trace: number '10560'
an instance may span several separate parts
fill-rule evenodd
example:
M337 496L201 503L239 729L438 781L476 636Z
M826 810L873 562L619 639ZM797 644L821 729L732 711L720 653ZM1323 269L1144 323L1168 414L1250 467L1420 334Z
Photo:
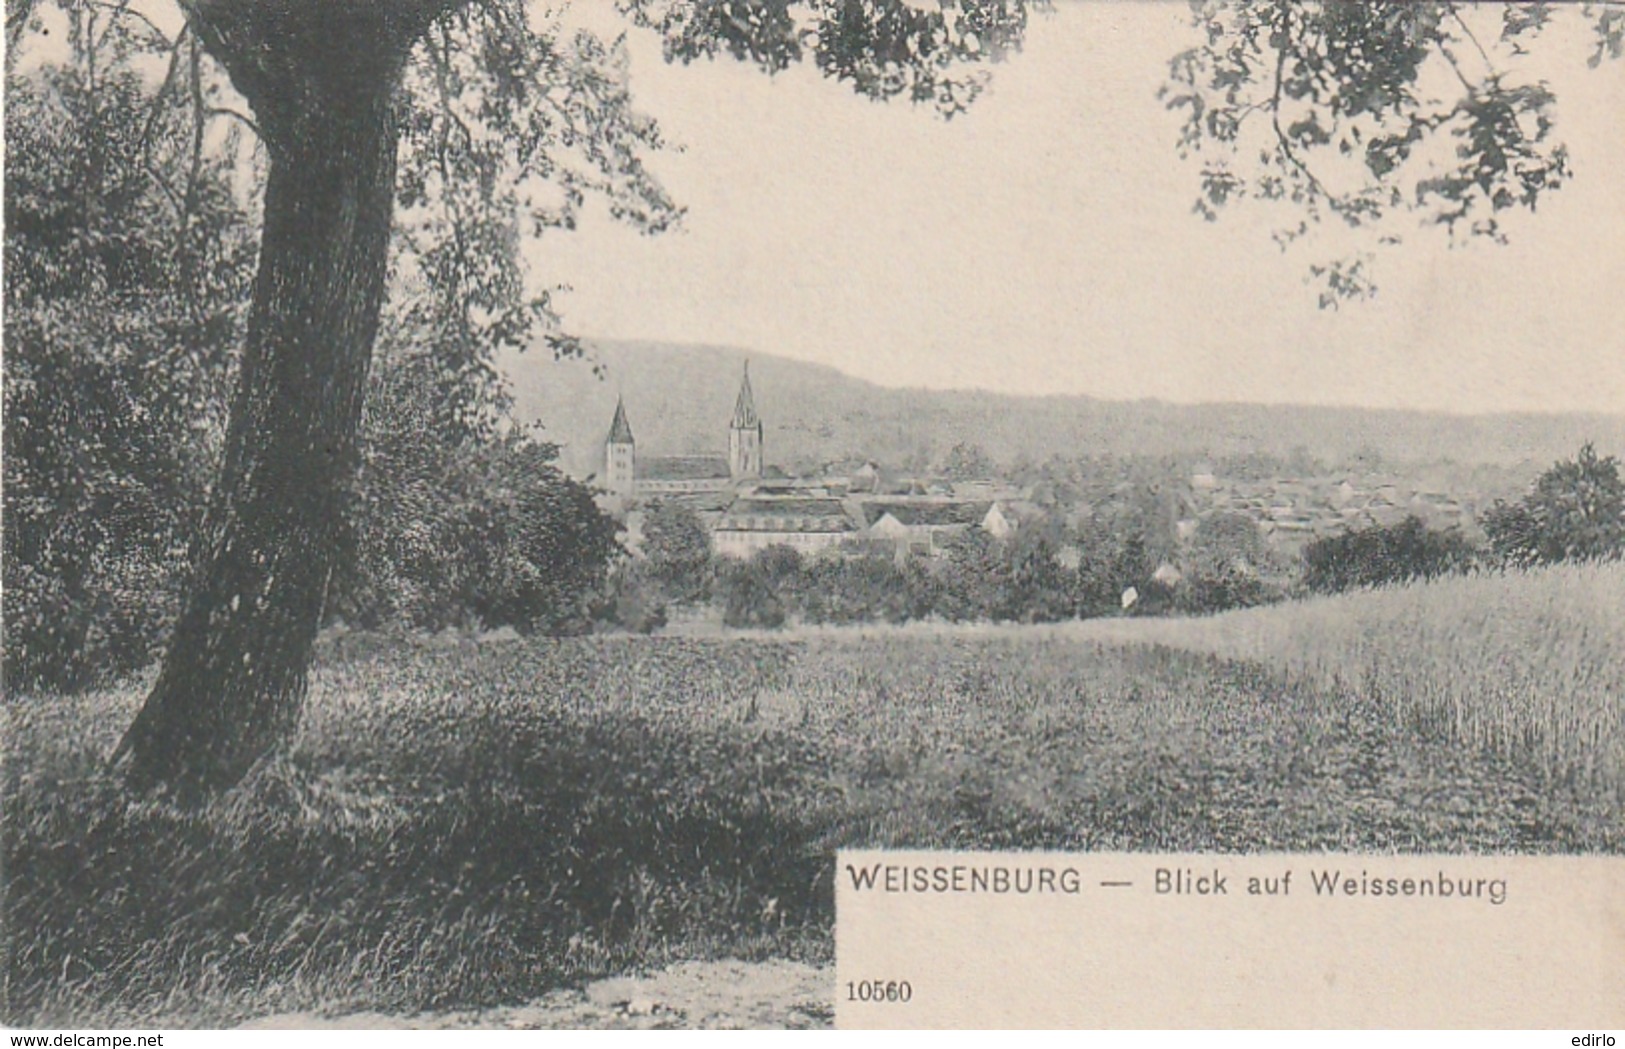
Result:
M907 981L864 981L848 981L846 985L847 1001L883 1003L908 1003L912 997L912 985Z

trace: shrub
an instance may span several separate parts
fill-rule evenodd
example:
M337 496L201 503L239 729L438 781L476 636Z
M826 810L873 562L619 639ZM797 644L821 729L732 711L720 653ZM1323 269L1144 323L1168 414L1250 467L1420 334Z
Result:
M799 602L805 579L804 559L798 550L786 544L773 544L756 553L752 559L760 571L764 581L786 607L795 607Z
M1135 584L1137 599L1131 607L1125 610L1130 616L1158 616L1170 614L1178 607L1177 593L1174 585L1155 578L1149 578Z
M925 572L914 563L901 568L892 557L884 555L818 559L808 566L801 606L803 616L808 622L838 624L881 621L901 624L929 609L930 599L923 587Z
M785 623L787 616L785 605L773 588L758 560L730 563L721 567L716 575L723 607L723 620L725 625L736 628L759 628L776 629Z
M1503 564L1518 566L1616 558L1625 552L1625 486L1616 457L1600 457L1588 442L1573 460L1560 461L1543 473L1522 502L1510 505L1500 501L1485 515L1484 526L1493 550Z
M358 563L349 567L336 591L331 614L373 629L394 623L421 629L513 627L523 633L569 634L585 630L606 584L610 560L617 549L613 522L599 513L585 489L548 467L535 475L533 491L494 496L488 505L449 503L427 519L370 514L357 527Z
M1251 568L1231 563L1220 563L1187 573L1179 585L1174 588L1173 603L1179 611L1189 614L1206 614L1232 609L1256 606L1280 599L1280 591L1270 586Z
M934 611L950 621L973 621L1001 619L1008 605L1009 565L996 540L976 527L952 538L948 545L945 556L936 571L938 586Z
M1333 593L1360 587L1400 583L1418 579L1429 579L1470 569L1477 562L1478 548L1458 532L1428 529L1414 514L1395 525L1377 527L1316 539L1304 549L1304 584L1317 593Z
M459 414L460 389L452 383L425 336L409 328L384 342L374 368L364 423L364 458L350 512L350 529L329 612L355 624L374 628L396 623L421 629L513 627L524 633L572 634L588 629L604 593L611 559L619 552L615 522L596 507L591 490L563 474L554 463L557 448L522 429L507 430Z
M1138 590L1143 601L1152 582L1150 577L1156 566L1143 538L1137 533L1114 532L1105 524L1093 522L1079 534L1080 557L1075 584L1079 614L1086 617L1115 614L1120 611L1123 591L1131 585Z
M1495 558L1505 568L1529 568L1541 563L1541 526L1535 515L1524 502L1510 503L1498 500L1483 516L1482 525Z
M645 562L628 560L618 565L609 574L605 598L598 610L598 622L636 633L651 634L667 624L667 606L658 582L651 576Z
M611 558L619 551L615 523L598 509L589 490L551 466L552 450L529 446L516 453L524 487L499 507L482 578L476 577L476 588L468 604L486 628L511 625L523 632L565 634L582 632L589 623L591 600L604 587Z
M1009 580L1003 606L996 611L996 617L1025 622L1053 622L1072 618L1077 610L1074 581L1060 564L1055 541L1047 532L1034 528L1017 534L1005 542L1005 552L1008 563Z

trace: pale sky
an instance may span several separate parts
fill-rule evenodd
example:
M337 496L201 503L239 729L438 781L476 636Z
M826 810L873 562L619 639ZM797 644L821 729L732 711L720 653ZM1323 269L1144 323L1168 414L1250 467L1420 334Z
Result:
M1034 19L1025 51L995 68L991 91L953 122L901 102L873 104L806 67L773 79L734 62L667 67L651 37L632 33L634 96L686 150L657 157L652 167L689 212L682 231L646 238L602 220L536 245L536 275L574 286L562 303L571 330L586 335L732 345L825 364L887 386L976 387L1022 394L1074 393L1114 399L1327 403L1462 411L1579 410L1625 412L1625 340L1616 297L1625 293L1625 143L1616 121L1625 108L1625 61L1586 69L1586 38L1560 34L1540 43L1576 177L1532 215L1509 220L1512 245L1450 248L1442 231L1417 236L1377 259L1378 298L1323 312L1305 278L1309 256L1282 256L1267 234L1282 217L1236 210L1210 225L1191 213L1198 171L1175 154L1176 118L1154 97L1170 56L1191 42L1185 3L1062 2L1056 15Z
M1533 45L1540 62L1519 71L1546 77L1558 95L1558 137L1569 145L1575 176L1534 214L1507 218L1512 244L1450 248L1443 232L1403 227L1408 242L1376 259L1377 299L1321 311L1306 267L1339 254L1331 244L1284 256L1268 236L1286 217L1277 210L1233 208L1211 225L1191 213L1199 172L1175 153L1178 119L1155 98L1170 56L1194 42L1187 4L1173 0L1060 0L1054 15L1034 17L1023 52L994 67L991 90L952 122L904 102L867 102L806 65L774 78L727 59L688 67L665 65L652 34L631 30L633 96L684 149L657 154L650 165L688 213L681 230L645 238L594 210L572 234L550 234L531 249L535 280L574 288L559 303L574 334L716 344L826 364L878 384L1136 399L1319 403L1461 411L1625 411L1625 330L1617 303L1625 288L1625 60L1585 67L1591 41L1575 12ZM580 0L568 16L618 32L625 27L605 0ZM141 5L167 25L177 21L172 4ZM1493 34L1498 7L1476 9Z

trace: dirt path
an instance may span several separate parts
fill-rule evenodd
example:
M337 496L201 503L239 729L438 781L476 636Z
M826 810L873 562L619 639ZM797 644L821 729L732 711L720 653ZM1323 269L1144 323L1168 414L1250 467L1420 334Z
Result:
M288 1013L262 1018L243 1025L246 1029L814 1029L832 1027L834 971L789 961L745 962L685 962L645 976L609 978L580 988L555 991L525 1004L477 1010L395 1015L368 1012L339 1015Z

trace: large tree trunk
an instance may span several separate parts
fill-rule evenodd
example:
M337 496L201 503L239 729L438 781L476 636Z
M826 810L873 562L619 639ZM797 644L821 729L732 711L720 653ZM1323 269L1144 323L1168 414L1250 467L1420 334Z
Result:
M196 0L188 7L193 26L253 106L270 157L260 260L248 322L239 384L231 409L223 467L200 542L195 577L154 689L118 748L134 785L167 784L191 795L231 785L292 729L302 708L308 666L336 556L348 483L355 467L359 419L384 290L396 168L395 88L415 31L403 28L398 7L305 0L275 4Z

